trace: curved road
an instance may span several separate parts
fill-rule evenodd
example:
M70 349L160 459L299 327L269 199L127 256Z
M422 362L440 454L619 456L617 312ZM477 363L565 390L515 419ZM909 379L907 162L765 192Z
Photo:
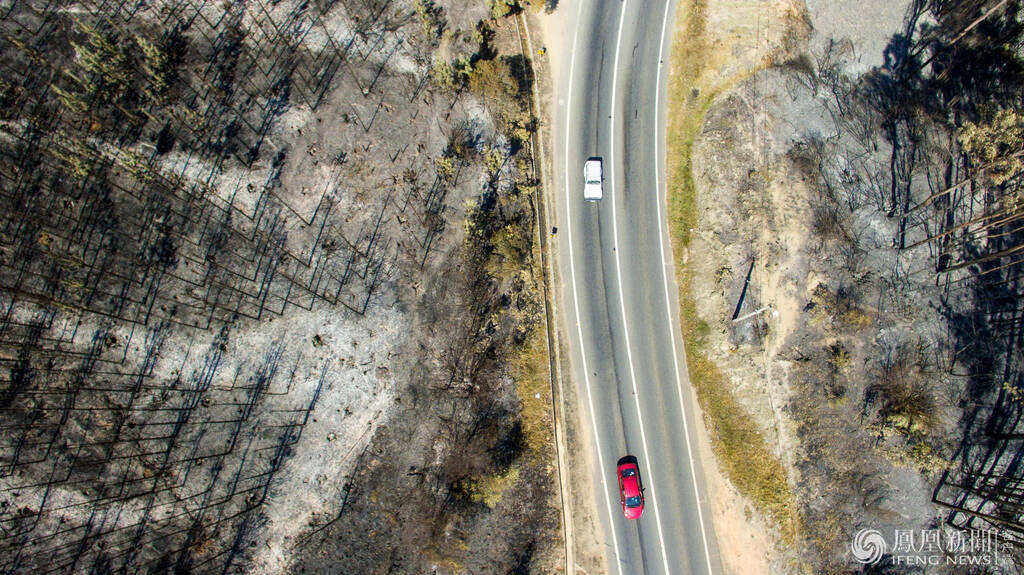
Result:
M565 3L568 53L563 55L563 76L556 92L555 165L561 187L557 195L560 260L574 369L596 453L595 484L610 574L646 573L700 574L721 572L692 426L695 422L683 347L678 331L677 294L667 234L664 182L664 133L666 76L674 3L669 0L578 0ZM620 510L615 470L617 460L628 453L637 456L646 488L646 510L639 520L627 521ZM591 155L604 158L604 200L586 204L582 198L582 163Z

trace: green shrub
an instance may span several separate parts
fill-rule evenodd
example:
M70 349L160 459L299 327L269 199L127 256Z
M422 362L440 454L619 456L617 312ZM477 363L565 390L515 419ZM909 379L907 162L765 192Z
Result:
M515 12L519 8L517 0L490 0L490 5L492 17L495 19L503 18Z

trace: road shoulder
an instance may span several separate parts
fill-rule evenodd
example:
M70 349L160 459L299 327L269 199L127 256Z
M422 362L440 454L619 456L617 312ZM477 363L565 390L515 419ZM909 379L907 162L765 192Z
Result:
M563 281L560 272L557 223L557 189L554 176L554 119L562 58L569 52L564 40L566 5L561 3L553 13L527 14L525 19L532 45L531 56L534 63L536 112L540 121L537 136L543 195L541 211L541 233L544 237L546 293L551 311L549 318L555 329L551 329L554 373L552 382L559 457L558 462L564 502L563 523L565 528L567 564L573 573L592 574L608 572L592 477L593 459L591 444L576 391L567 336L568 325L561 300Z

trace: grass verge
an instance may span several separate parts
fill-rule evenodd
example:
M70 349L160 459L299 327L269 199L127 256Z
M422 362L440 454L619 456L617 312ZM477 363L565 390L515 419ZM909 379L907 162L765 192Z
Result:
M546 461L550 459L554 441L553 432L553 424L550 413L551 397L547 335L543 322L539 320L532 328L525 342L515 349L510 360L510 368L515 381L517 395L520 403L520 416L528 454L531 459L539 457ZM536 297L544 297L538 293Z
M715 455L727 476L736 488L753 502L760 512L776 522L785 542L791 543L797 534L799 521L794 496L789 486L785 468L769 447L757 425L732 393L730 383L706 353L705 344L709 326L699 318L690 289L690 271L684 269L679 276L681 322L687 351L687 364L689 375L704 414Z
M715 97L727 87L727 83L716 82L706 74L707 63L722 55L713 53L707 34L707 0L684 0L678 7L677 18L685 18L685 25L677 27L674 35L669 86L669 104L667 141L668 215L679 289L680 312L689 376L704 414L716 458L732 484L764 514L777 524L785 541L792 542L797 534L799 522L794 496L789 486L785 468L769 447L756 423L733 395L730 383L707 354L707 338L711 328L699 317L691 288L692 271L683 260L691 241L691 233L698 225L697 195L692 169L693 146L705 116Z

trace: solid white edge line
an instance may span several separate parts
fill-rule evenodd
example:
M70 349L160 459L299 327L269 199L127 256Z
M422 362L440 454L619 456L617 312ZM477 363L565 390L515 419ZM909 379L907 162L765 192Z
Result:
M650 460L640 403L640 395L637 387L634 364L632 357L622 283L622 277L618 244L617 221L615 198L615 159L616 155L615 140L615 121L618 68L624 19L628 0L623 0L620 12L613 69L611 101L609 120L611 158L610 165L610 182L614 249L616 273L623 326L624 341L638 419L644 455L646 471L649 483L663 562L666 575L672 573L669 566L655 488L654 476L650 464Z
M565 114L565 142L564 147L566 222L572 294L582 367L594 437L594 441L598 459L600 477L608 514L609 526L615 554L615 563L614 572L621 574L621 558L615 530L615 518L613 513L596 419L582 330L576 283L572 229L569 158L570 127L572 120L572 98L574 73L578 43L579 22L584 0L577 0L578 5L568 80Z
M666 258L665 239L662 226L660 169L661 153L659 149L661 133L659 129L661 98L660 88L661 84L661 70L664 65L664 53L667 24L672 0L666 0L659 49L659 70L656 78L656 100L654 108L654 146L656 162L655 169L656 201L658 228L666 306L669 325L669 335L672 346L673 362L687 450L694 492L697 502L697 511L706 563L710 575L713 571L702 509L700 493L696 474L693 454L681 382L678 353L676 347L676 332L671 305L669 282L667 271L668 266L675 264ZM667 188L664 196L667 203Z

